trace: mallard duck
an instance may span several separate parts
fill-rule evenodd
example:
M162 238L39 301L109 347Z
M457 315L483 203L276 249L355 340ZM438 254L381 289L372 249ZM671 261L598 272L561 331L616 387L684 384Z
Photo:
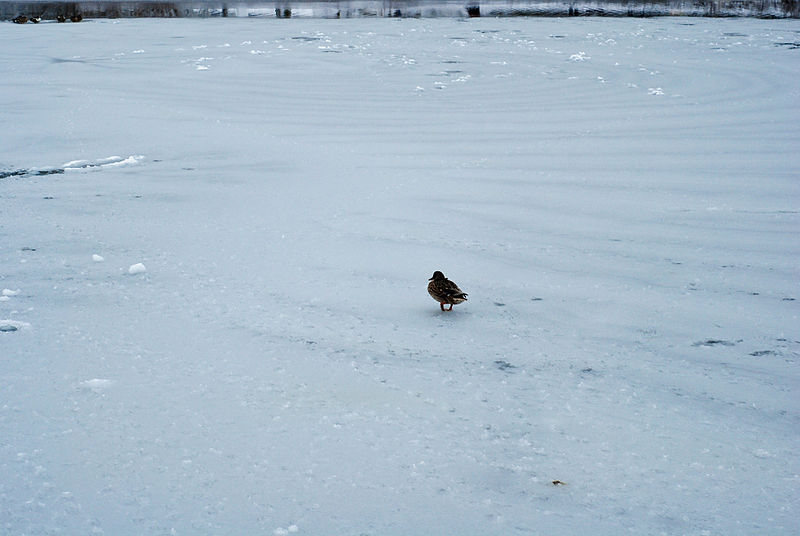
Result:
M442 311L446 310L444 304L450 304L448 311L452 310L453 305L461 303L467 300L467 294L462 291L454 282L447 279L441 271L435 271L429 281L427 289L430 296L435 300L440 303L440 307Z

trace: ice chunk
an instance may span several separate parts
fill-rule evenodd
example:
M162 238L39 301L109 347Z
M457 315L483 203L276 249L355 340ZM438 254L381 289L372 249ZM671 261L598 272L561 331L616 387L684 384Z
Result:
M20 329L29 327L31 325L29 323L7 319L3 320L0 320L0 332L14 332L20 330Z
M132 275L143 273L147 272L145 265L142 263L138 263L131 265L128 270L128 273Z
M89 161L84 159L85 160L74 160L64 163L62 167L65 168L78 168L87 166L91 163Z
M104 159L99 165L103 167L112 167L129 165L138 163L140 161L144 158L142 155L131 155L126 158L112 157L108 159Z

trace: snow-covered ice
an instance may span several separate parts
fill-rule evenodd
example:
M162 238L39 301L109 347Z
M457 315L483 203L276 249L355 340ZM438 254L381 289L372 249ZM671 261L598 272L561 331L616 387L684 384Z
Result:
M114 384L114 380L106 379L95 378L93 379L84 381L80 383L80 387L87 389L97 392L99 392L110 387Z
M0 288L12 290L0 304L0 528L3 534L593 534L787 535L800 533L800 375L798 371L800 290L800 117L798 98L800 21L740 19L409 19L291 20L102 20L69 25L2 25L0 36ZM469 294L469 301L444 314L425 291L433 270L441 270ZM159 277L129 277L123 268L141 260Z

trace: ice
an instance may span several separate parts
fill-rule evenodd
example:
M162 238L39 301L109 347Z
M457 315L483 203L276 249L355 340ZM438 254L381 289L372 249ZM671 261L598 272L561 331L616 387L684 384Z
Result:
M0 288L20 293L0 302L0 532L11 534L273 534L277 530L305 534L631 534L796 535L800 476L799 348L800 114L797 106L798 50L788 46L800 31L798 20L654 18L286 20L242 17L210 20L93 20L78 24L3 25L0 37ZM469 301L443 313L425 290L432 271L441 270L469 294ZM150 270L130 277L125 269L142 264Z
M108 379L95 378L81 382L81 387L96 392L100 392L114 385L115 381Z
M17 331L21 329L30 327L30 324L26 322L9 319L0 319L0 332L8 333Z
M127 157L113 156L89 160L84 159L78 160L74 160L67 162L62 165L63 170L83 170L90 169L94 170L111 167L123 166L135 164L145 158L141 155L132 155Z
M118 166L122 166L135 164L145 158L141 155L132 155L125 158L117 157L111 157L98 161L98 165L103 166L113 167Z
M98 254L93 254L92 257L92 261L98 263L103 262L105 261L104 257Z
M147 270L144 264L142 263L136 263L132 265L128 268L128 273L132 275L138 274L145 273Z
M89 160L74 160L64 163L62 167L67 168L76 168L87 167L91 164Z

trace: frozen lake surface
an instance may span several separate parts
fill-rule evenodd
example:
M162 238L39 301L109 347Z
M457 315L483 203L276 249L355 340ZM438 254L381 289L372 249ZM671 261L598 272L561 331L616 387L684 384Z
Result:
M365 534L380 535L589 534L791 535L800 532L800 322L800 267L800 22L744 19L481 19L463 20L130 20L1 27L0 54L0 532L6 534ZM441 270L469 294L469 301L444 314L424 290L433 270Z

